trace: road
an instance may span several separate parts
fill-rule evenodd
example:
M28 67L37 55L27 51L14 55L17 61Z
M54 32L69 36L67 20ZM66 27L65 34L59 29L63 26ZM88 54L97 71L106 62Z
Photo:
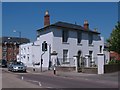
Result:
M116 84L112 84L103 82L99 82L94 80L82 79L77 79L66 77L53 76L45 75L31 74L23 74L25 75L20 75L19 78L23 77L25 81L26 80L36 81L40 82L42 87L58 88L114 88L118 87L118 84L114 83Z
M27 88L118 88L118 84L116 83L108 83L100 81L91 80L82 78L77 79L77 78L64 77L60 76L50 75L46 74L48 75L40 74L24 73L17 73L7 72L3 71L3 86L5 89L6 85L8 89L9 87L10 86L5 84L12 82L11 81L13 82L11 84L15 82L16 84L16 85L13 86L13 88L19 86L18 88L22 86L22 88L26 87ZM18 81L20 85L17 85L17 84ZM9 79L9 81L6 81L6 79Z
M9 88L7 89L12 88L41 88L37 85L35 85L31 83L24 81L21 79L17 78L19 75L11 73L4 71L2 71L2 88Z

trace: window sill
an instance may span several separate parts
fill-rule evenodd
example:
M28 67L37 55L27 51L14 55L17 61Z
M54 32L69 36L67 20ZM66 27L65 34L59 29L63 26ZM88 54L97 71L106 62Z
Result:
M70 64L70 62L66 62L68 61L61 63L63 64Z
M82 46L82 44L81 43L77 43L77 45Z
M93 44L89 44L89 46L93 47L94 45Z
M64 44L68 44L70 43L64 42L61 43Z

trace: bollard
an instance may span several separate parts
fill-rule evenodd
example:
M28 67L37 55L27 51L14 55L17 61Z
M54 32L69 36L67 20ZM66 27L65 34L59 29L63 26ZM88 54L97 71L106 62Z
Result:
M54 65L54 76L56 73L56 69Z
M33 71L35 71L35 68L33 68Z

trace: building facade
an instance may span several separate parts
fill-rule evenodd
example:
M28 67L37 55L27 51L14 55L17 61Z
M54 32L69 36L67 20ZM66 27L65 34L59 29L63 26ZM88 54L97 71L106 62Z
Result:
M30 40L25 38L11 37L3 37L1 38L2 42L2 45L1 43L2 47L2 59L4 59L8 61L13 61L18 59L16 57L19 52L19 45L25 43L29 43L30 41Z
M44 27L38 30L37 31L37 39L34 43L34 47L33 44L27 44L21 45L21 49L24 50L25 46L26 48L31 47L31 51L29 51L29 56L30 54L29 60L27 59L21 59L21 61L25 62L27 66L33 66L33 63L38 63L37 67L40 67L41 59L42 57L43 61L43 68L48 69L48 68L53 66L53 61L51 57L51 53L55 51L55 52L59 53L57 55L56 65L61 66L71 67L75 67L75 60L72 58L75 56L79 57L78 58L78 64L79 68L82 64L84 67L88 67L97 66L98 62L97 61L97 54L99 53L103 54L104 44L104 38L100 36L100 33L95 30L90 30L89 28L89 24L87 20L85 20L83 26L69 23L63 22L57 22L53 24L50 24L50 19L48 11L45 13L44 20ZM43 52L42 49L42 44L45 40L47 43L47 51ZM23 56L27 57L27 53L28 52L24 51L20 53L24 55ZM89 59L87 62L86 58L90 58ZM26 63L30 62L29 63L29 64ZM105 60L107 60L106 58ZM45 23L46 22L48 23Z

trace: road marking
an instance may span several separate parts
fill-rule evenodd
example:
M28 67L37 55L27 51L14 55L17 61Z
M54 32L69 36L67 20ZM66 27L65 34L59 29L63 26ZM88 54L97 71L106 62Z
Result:
M41 82L33 80L25 80L28 81L39 83L37 84L41 87L42 86Z
M40 88L42 85L40 81L39 84Z
M24 80L27 81L39 83L37 84L41 87L42 86L41 82L33 80ZM23 80L24 78L22 75L21 79Z
M90 80L86 78L85 78L85 80Z
M45 87L48 88L53 88L51 87Z
M21 79L23 80L24 78L22 75Z

